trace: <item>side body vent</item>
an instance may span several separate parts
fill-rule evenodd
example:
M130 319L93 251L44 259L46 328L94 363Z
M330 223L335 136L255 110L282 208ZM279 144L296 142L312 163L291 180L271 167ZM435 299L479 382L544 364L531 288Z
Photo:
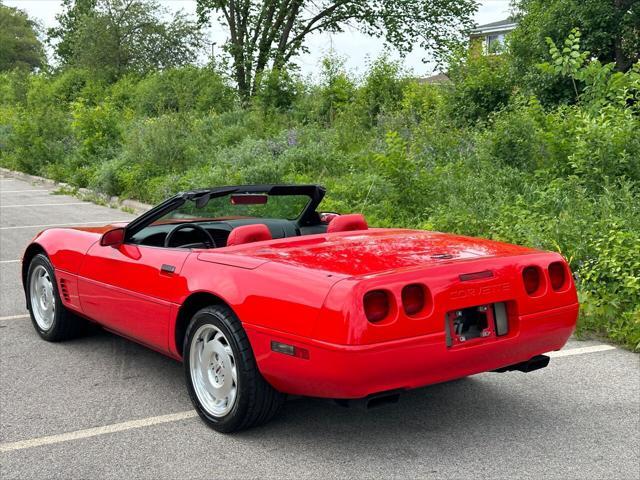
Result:
M66 303L70 303L70 297L68 288L66 280L62 278L59 283L60 283L60 293L62 297Z

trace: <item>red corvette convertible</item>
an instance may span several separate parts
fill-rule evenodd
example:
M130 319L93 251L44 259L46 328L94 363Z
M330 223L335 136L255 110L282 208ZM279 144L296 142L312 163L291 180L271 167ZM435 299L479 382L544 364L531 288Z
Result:
M184 362L189 397L203 420L218 431L229 432L263 423L273 417L288 394L330 398L346 404L356 399L368 406L394 400L405 390L488 371L530 371L547 366L549 358L543 353L560 349L574 330L578 309L575 286L566 261L558 254L498 242L426 231L369 228L362 215L319 214L318 208L326 190L314 185L260 185L210 188L177 194L126 225L48 229L35 236L23 255L23 283L33 324L40 336L49 341L61 341L75 335L86 320Z

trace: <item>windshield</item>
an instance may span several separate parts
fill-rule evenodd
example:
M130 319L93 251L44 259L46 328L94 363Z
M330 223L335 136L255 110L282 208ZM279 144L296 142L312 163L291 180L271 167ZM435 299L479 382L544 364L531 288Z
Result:
M206 203L201 200L195 199L188 200L180 207L170 212L153 223L153 225L173 223L172 220L189 221L225 220L241 218L269 218L294 220L299 217L309 202L311 197L304 195L278 195L256 194L239 194L211 198Z

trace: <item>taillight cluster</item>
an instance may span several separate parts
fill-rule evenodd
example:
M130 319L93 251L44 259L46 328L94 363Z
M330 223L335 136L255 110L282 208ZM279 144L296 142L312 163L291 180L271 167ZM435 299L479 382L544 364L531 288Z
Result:
M389 293L385 290L374 290L365 294L364 299L364 308L367 319L371 322L376 323L381 321L388 317L391 309L391 298Z
M554 262L549 265L548 269L551 286L554 291L559 291L564 289L566 285L567 281L567 274L566 269L563 263L559 262Z
M416 315L424 309L426 302L426 296L425 287L420 284L411 284L404 287L401 294L403 307L406 314L410 316Z
M524 269L522 274L524 283L525 289L528 295L533 296L539 294L542 286L542 274L540 268L535 266L529 266Z
M394 311L395 307L394 297L388 290L373 290L366 293L363 300L365 314L368 320L373 323L379 323L389 318ZM424 312L429 303L429 295L426 286L416 283L407 285L402 289L401 296L401 301L403 310L407 316L414 317L419 315Z
M529 296L537 296L544 292L545 280L542 270L536 266L528 266L522 270L522 276L525 290ZM564 290L567 285L568 279L567 271L565 265L561 262L552 262L547 268L551 289L556 292Z

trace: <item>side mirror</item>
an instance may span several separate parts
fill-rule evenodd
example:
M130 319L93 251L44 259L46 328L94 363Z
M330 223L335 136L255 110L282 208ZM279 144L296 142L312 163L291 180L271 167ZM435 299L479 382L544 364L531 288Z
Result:
M110 246L116 248L124 243L125 232L125 228L115 228L108 231L103 234L100 240L100 246Z

